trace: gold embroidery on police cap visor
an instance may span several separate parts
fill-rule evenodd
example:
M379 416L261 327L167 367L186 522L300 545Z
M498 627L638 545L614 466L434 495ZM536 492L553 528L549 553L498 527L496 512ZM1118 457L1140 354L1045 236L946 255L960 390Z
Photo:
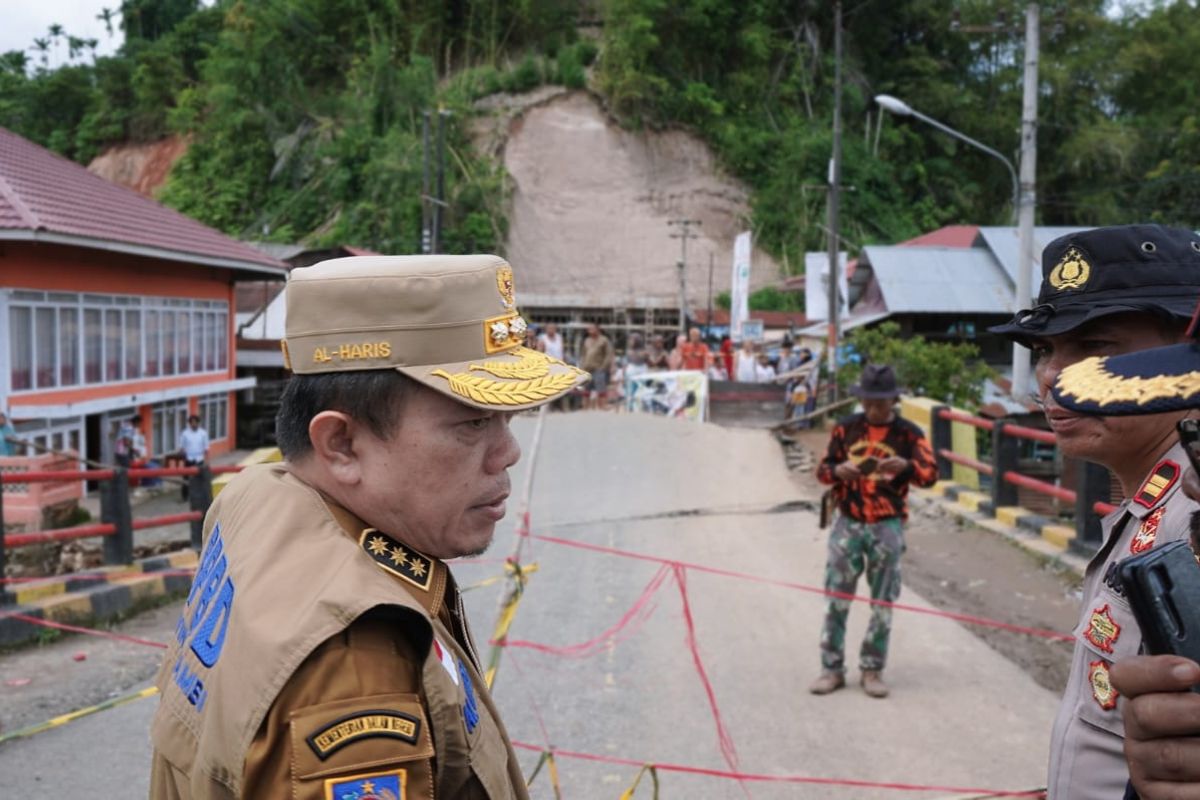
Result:
M490 361L468 365L467 371L452 374L440 369L430 374L447 380L451 392L477 404L492 406L518 406L540 402L572 387L586 372L538 352L521 346L511 353L520 359L516 362ZM472 371L484 371L501 378L511 378L511 380L498 380L475 374ZM550 374L550 365L559 365L567 368L566 372Z
M1188 398L1200 393L1200 372L1150 377L1126 377L1113 374L1106 369L1107 358L1091 357L1063 369L1058 378L1057 387L1061 395L1074 398L1078 402L1092 402L1102 406L1119 403L1133 403L1144 405L1156 400L1170 398Z
M1082 288L1090 278L1091 265L1081 251L1076 246L1070 246L1060 259L1048 277L1048 281L1052 287L1058 290L1077 289Z

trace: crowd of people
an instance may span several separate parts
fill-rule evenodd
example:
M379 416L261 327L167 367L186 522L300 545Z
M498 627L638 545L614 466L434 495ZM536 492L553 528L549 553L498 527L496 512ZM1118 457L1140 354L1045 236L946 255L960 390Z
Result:
M729 336L707 338L699 327L691 327L687 335L679 334L668 345L667 336L656 334L646 337L640 332L630 333L622 351L597 323L588 323L584 336L569 344L556 322L548 322L544 326L530 325L526 332L526 346L583 369L591 374L591 381L580 390L573 407L603 410L622 399L626 379L654 372L689 370L704 372L710 380L746 383L769 383L778 381L786 385L790 406L797 400L802 408L809 397L815 396L816 366L812 349L797 346L786 337L773 349L747 338L736 344ZM569 396L558 404L572 403Z

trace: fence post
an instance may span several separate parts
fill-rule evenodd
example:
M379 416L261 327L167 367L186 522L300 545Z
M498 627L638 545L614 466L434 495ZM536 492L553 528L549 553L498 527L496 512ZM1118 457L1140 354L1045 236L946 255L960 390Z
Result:
M131 564L133 560L133 543L132 512L127 471L124 467L116 467L112 478L101 483L101 521L116 526L116 533L103 537L104 547L104 562L109 565L120 564Z
M1102 466L1088 462L1080 462L1081 468L1078 473L1077 494L1075 516L1076 535L1070 545L1072 550L1082 555L1091 556L1103 545L1103 534L1100 521L1103 517L1095 512L1094 506L1098 502L1111 503L1111 478L1108 469Z
M203 515L206 514L212 499L212 474L206 462L198 466L197 474L187 477L190 509L194 511L200 511L202 515L201 519L191 521L191 546L199 553L202 548L203 528Z
M992 494L993 508L1019 505L1017 486L1003 479L1006 471L1018 471L1021 446L1020 440L1004 434L1005 422L996 420L992 433L993 472L992 481Z
M931 411L931 423L930 440L938 470L938 480L949 480L953 478L953 464L939 455L941 450L953 450L951 421L940 417L940 412L950 410L946 405L935 405Z
M6 576L6 559L5 540L6 529L4 521L3 504L3 485L0 483L0 606L7 604L12 599L8 591L8 583L4 579Z

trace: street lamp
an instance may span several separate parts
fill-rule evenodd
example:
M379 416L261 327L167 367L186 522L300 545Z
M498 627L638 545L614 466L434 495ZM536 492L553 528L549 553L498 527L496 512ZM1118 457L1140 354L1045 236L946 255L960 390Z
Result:
M949 135L975 147L1003 162L1009 172L1012 184L1012 212L1014 225L1016 223L1020 196L1018 179L1016 171L1011 161L999 152L964 134L922 113L917 111L901 100L892 96L880 94L874 98L878 105L891 113L901 116L912 116L940 130Z

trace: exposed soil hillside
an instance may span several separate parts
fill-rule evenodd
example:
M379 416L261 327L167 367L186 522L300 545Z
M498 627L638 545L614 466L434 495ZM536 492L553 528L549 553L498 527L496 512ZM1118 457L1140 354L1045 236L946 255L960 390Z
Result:
M667 224L670 219L700 219L698 237L689 241L686 279L690 304L695 308L707 304L710 255L713 259L713 291L729 290L734 236L746 229L749 212L746 188L722 173L706 144L684 131L629 131L612 122L595 97L584 91L542 91L526 96L529 104L522 108L521 98L490 99L488 106L504 124L484 123L479 130L480 145L500 153L513 184L507 256L520 268L522 296L530 303L547 294L589 305L636 305L648 303L677 307L680 240L670 236L680 230ZM754 251L751 278L753 288L776 282L779 268L766 254ZM505 141L497 142L495 134L506 131Z
M159 188L165 181L174 163L186 152L188 144L185 138L172 136L165 139L150 143L118 145L110 148L94 159L88 166L89 171L117 184L133 189L146 196L154 196Z

